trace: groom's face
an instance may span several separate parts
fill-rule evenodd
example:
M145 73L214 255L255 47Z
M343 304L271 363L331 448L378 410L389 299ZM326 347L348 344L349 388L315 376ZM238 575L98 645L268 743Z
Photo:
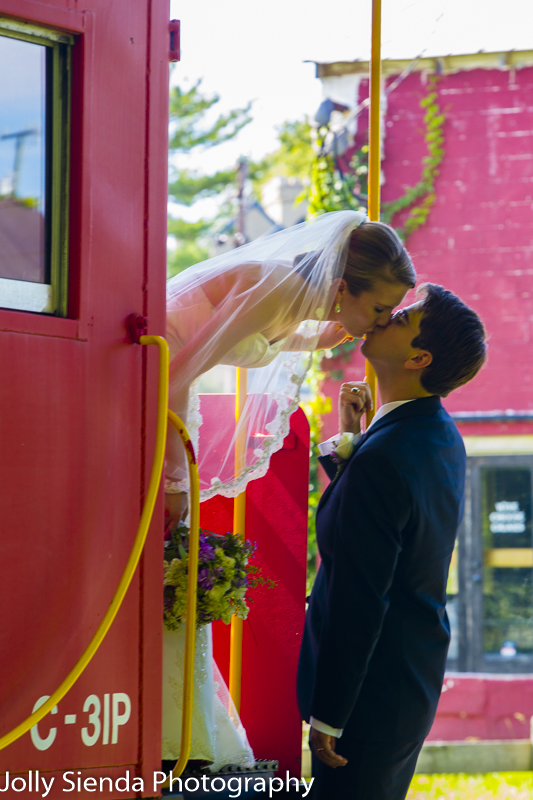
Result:
M391 318L388 324L384 326L377 326L371 333L367 334L366 338L361 347L362 354L372 362L377 361L393 364L402 365L421 352L411 344L420 331L420 322L422 315L422 300L396 312Z

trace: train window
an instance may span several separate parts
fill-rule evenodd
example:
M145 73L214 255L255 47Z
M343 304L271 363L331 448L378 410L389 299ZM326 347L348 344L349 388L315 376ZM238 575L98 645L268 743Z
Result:
M0 87L0 307L63 316L67 315L68 253L68 178L70 123L70 57L74 39L71 35L0 17L0 72L5 78Z

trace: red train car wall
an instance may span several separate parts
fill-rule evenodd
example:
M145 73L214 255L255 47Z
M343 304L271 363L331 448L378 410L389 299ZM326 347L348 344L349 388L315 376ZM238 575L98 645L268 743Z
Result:
M0 735L9 731L31 713L37 703L56 689L82 653L112 598L130 551L137 528L153 455L157 392L157 354L130 343L125 320L132 311L149 316L149 333L164 335L169 17L166 0L89 0L81 6L76 0L0 0L0 27L11 23L71 36L70 229L68 251L68 303L63 314L37 313L12 307L0 309L0 450L1 454L0 527L2 554L0 589L1 672L0 689ZM15 786L17 798L34 797L37 769L41 779L56 779L48 798L64 797L69 788L64 770L74 770L68 779L111 777L98 794L102 799L127 796L125 779L145 778L140 796L155 795L149 775L160 768L162 505L160 498L139 570L108 636L86 671L58 707L30 732L0 753L0 771L21 779ZM33 770L33 787L22 784ZM75 796L95 796L82 788Z

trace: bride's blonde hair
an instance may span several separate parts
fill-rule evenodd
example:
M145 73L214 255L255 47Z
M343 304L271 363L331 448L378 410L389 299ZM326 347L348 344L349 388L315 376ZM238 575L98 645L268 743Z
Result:
M351 232L348 242L345 268L343 275L350 293L355 296L372 289L377 278L392 283L400 283L412 288L416 285L416 273L409 254L395 230L387 224L380 222L367 221L362 223Z
M391 283L401 283L412 289L416 284L416 273L409 254L395 230L386 223L365 221L352 231L346 244L346 259L342 276L345 280L350 294L357 296L372 289L377 279L381 279ZM315 277L314 268L323 251L315 251L297 255L293 262L296 270L303 278L312 282Z

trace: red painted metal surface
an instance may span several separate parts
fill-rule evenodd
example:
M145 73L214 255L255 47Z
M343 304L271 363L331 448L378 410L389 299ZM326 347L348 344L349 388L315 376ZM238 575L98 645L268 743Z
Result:
M246 511L246 538L258 543L254 563L262 569L263 578L270 578L277 583L276 588L258 587L250 592L253 599L243 633L243 669L241 716L256 758L279 759L281 774L301 775L301 722L296 703L296 670L305 612L308 483L309 479L309 426L303 411L299 410L291 418L291 429L281 450L272 457L269 472L262 478L251 482L247 488ZM216 497L201 505L201 527L222 533L233 529L233 499ZM234 412L234 395L203 395L204 436L209 437L209 420L216 425L222 413L231 416ZM218 622L214 627L214 645L215 657L224 677L228 682L229 654L229 627ZM217 409L210 415L209 408Z
M52 693L81 655L113 595L133 542L153 456L157 383L157 355L131 343L125 320L135 310L149 317L149 333L164 334L168 77L168 4L159 0L145 0L133 6L125 0L88 0L82 12L67 8L65 3L0 0L0 12L78 33L74 48L70 276L69 317L64 319L0 310L0 349L3 380L0 385L0 446L3 464L0 497L2 576L0 583L1 676L0 685L0 735L26 718L39 698ZM81 776L145 776L145 796L154 796L151 775L160 765L161 619L161 556L162 502L158 503L142 562L115 623L91 665L58 707L58 712L42 721L32 739L29 733L0 753L0 770L27 775L30 769L57 779L48 798L65 797L62 770L79 770ZM123 788L99 792L101 799L125 796ZM32 793L16 791L19 798L34 797ZM92 797L95 793L83 790L75 796Z
M493 676L474 674L455 673L447 675L444 685L435 721L428 737L430 741L442 740L527 739L530 735L530 721L533 717L533 678L529 676Z

